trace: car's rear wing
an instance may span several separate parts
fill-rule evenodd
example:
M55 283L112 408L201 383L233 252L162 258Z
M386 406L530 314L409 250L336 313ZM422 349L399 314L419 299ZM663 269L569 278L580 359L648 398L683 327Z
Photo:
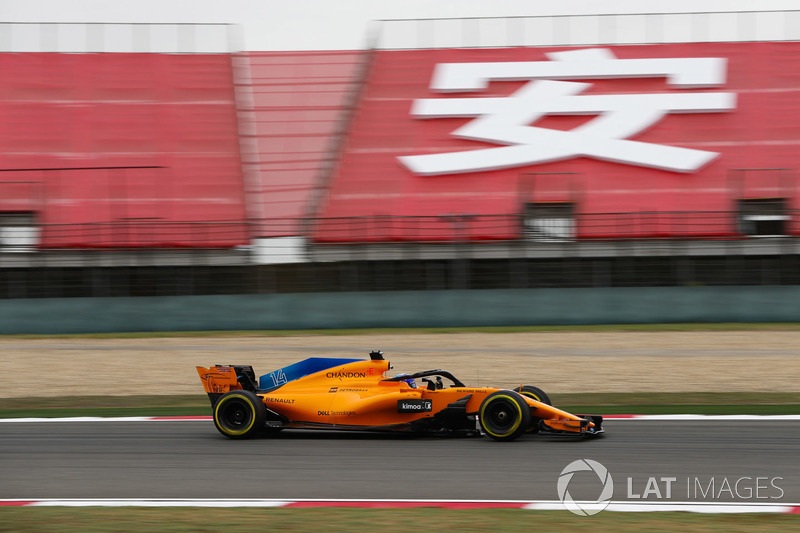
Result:
M212 406L215 405L218 398L231 390L238 390L242 389L252 391L257 390L255 379L255 374L252 366L246 365L216 365L210 368L198 366L196 367L204 388L210 399Z

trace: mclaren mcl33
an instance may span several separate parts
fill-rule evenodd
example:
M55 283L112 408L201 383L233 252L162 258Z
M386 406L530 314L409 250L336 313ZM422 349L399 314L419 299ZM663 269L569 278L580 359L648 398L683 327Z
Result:
M580 436L595 436L603 433L601 415L575 415L553 407L547 395L538 387L522 385L512 390L487 387L468 387L448 371L432 370L386 377L392 367L380 351L370 352L370 359L310 358L256 378L252 365L217 365L210 368L196 367L211 402L215 427L225 436L232 439L246 438L259 434L275 433L284 429L329 429L375 431L400 431L427 434L487 435L498 441L511 441L526 433L545 433Z

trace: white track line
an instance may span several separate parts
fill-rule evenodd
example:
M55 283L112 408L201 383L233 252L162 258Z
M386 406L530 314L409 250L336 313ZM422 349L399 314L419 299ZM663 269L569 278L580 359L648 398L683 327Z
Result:
M800 504L796 503L784 504L749 502L736 503L722 502L675 502L671 501L649 502L611 501L604 511L617 512L687 512L717 514L750 513L800 513ZM561 510L565 509L561 501L540 501L527 504L523 509L536 510Z
M80 422L84 423L88 422L92 423L97 422L155 422L176 421L180 422L197 421L207 422L212 420L211 416L202 418L194 417L148 417L140 416L138 417L51 417L29 418L10 418L0 419L0 423L13 423L17 422L24 423L57 422Z
M286 500L281 499L0 499L0 506L51 507L249 507L257 508L284 507L306 508L315 507L392 508L432 507L466 509L487 508L514 508L532 510L542 510L565 511L563 504L556 500L418 500L396 499L370 499L366 500L346 499L317 500L309 499ZM688 512L716 514L764 513L800 514L800 503L779 504L754 502L733 503L729 502L675 502L671 501L655 502L643 502L611 501L605 511L610 512Z
M604 417L605 420L622 421L634 420L667 421L748 421L752 422L765 421L800 421L800 414L786 415L712 415L690 414L666 414L664 415L609 415ZM10 418L0 419L0 423L81 422L166 422L174 421L181 422L200 421L207 422L211 420L211 416L191 417L149 417L139 416L137 417L72 417Z

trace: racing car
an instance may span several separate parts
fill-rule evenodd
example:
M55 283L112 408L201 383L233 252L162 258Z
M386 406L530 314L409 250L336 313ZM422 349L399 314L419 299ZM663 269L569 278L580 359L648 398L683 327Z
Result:
M214 424L221 434L232 439L248 438L260 434L273 434L285 429L330 429L409 432L425 434L486 435L497 441L511 441L526 433L548 433L560 435L595 436L603 433L602 417L597 415L575 415L553 407L547 394L536 386L522 385L513 390L484 387L468 387L448 371L438 369L385 377L392 367L380 351L371 351L369 359L356 359L312 357L260 376L258 380L251 365L216 365L209 368L198 366L197 370L212 406Z

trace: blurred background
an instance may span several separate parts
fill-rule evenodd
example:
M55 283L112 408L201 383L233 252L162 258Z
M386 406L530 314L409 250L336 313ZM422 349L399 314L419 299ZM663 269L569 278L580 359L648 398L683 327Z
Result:
M311 10L236 2L225 8L203 4L193 17L168 1L161 12L149 1L134 15L91 2L66 14L56 3L40 2L41 21L21 4L0 9L0 333L485 325L658 322L799 321L800 211L796 154L800 139L800 11L778 1L747 9L748 3L671 3L668 13L660 3L577 3L565 13L521 14L510 4L408 2L403 8L382 1ZM530 79L492 80L485 89L449 94L432 88L436 66L447 63L549 62L551 52L606 48L619 59L722 58L722 79L711 87L678 87L664 76L591 79L587 94L620 96L725 93L736 99L730 110L667 114L630 139L653 145L689 148L713 154L709 162L686 172L575 154L548 161L430 175L414 172L398 158L495 148L499 145L452 135L475 117L420 118L412 112L415 100L509 97ZM566 132L596 118L558 113L542 117L535 126ZM200 22L146 22L175 19Z

